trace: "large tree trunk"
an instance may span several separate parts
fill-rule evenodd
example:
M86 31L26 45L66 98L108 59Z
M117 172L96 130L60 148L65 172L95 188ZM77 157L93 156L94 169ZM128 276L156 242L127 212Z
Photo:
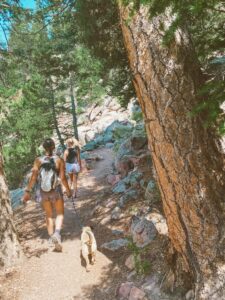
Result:
M1 150L1 145L0 148L0 269L2 269L13 266L18 261L21 256L21 251L18 240L15 228L13 222L13 216L11 206L9 200L9 194L5 179L3 168L3 160Z
M211 294L216 279L220 286L224 284L225 272L223 263L224 259L224 200L225 195L224 182L223 158L212 132L204 127L202 116L190 117L190 113L198 102L197 92L202 82L202 76L199 65L195 57L194 51L187 33L181 30L177 30L174 41L168 47L162 46L163 33L161 28L167 28L173 19L169 14L161 15L150 20L147 7L141 7L130 20L128 7L120 6L121 24L125 43L134 77L134 83L137 95L144 114L148 139L157 176L158 184L161 192L164 210L168 225L170 239L182 265L182 269L190 274L196 285L196 299L219 299L207 293L207 284ZM222 275L223 280L218 282L218 272Z

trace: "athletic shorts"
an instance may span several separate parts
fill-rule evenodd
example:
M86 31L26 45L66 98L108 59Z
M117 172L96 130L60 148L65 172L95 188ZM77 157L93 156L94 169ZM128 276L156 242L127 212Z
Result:
M61 186L59 184L55 189L48 192L43 191L40 189L36 191L36 198L37 202L48 201L54 202L55 201L61 199L63 199L63 195Z
M80 165L77 163L72 163L74 164L68 163L66 163L66 172L67 174L70 173L78 174L80 171Z

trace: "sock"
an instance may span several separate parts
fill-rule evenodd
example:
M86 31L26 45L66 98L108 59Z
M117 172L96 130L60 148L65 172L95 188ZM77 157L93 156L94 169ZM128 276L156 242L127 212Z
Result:
M57 229L56 228L55 233L58 233L56 234L60 235L61 230Z

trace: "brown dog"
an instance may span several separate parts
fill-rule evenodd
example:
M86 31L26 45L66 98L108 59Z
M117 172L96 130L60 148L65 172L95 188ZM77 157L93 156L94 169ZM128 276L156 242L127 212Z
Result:
M90 262L93 266L94 262L95 264L96 258L97 244L93 233L91 229L91 227L88 226L84 227L83 226L81 237L81 253L86 263L86 271L88 272L90 271L89 266L89 256L90 258Z

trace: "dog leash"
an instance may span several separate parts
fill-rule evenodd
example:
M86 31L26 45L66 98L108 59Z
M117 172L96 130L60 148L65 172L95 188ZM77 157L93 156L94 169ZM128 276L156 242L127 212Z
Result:
M82 223L79 215L76 208L75 201L75 197L73 196L72 195L71 199L75 214L76 214L78 223L81 230L83 228L83 224Z

